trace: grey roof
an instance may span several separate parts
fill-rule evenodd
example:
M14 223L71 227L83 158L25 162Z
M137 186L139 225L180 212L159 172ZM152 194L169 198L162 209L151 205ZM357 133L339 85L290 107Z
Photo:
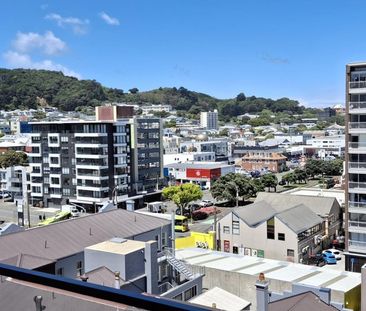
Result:
M110 287L114 287L115 281L115 273L103 265L102 267L97 268L86 273L85 274L88 278L88 282ZM123 279L121 277L120 279L120 283L121 285L125 283Z
M1 310L36 310L34 301L34 297L39 295L42 296L42 305L46 306L46 310L61 311L71 310L86 311L104 311L127 310L142 310L133 307L124 305L121 303L117 303L106 300L78 294L76 294L70 291L62 290L42 285L39 285L28 282L24 282L13 279L6 279L6 281L0 282L0 292Z
M270 302L268 306L268 311L307 311L311 310L324 311L334 311L338 310L338 309L322 301L318 296L311 292L306 292L301 294L292 296L291 297L282 299L274 302Z
M185 169L189 168L194 169L212 169L225 167L232 166L234 165L229 164L226 162L200 162L192 163L186 162L188 163L174 163L165 165L165 167L170 168L178 168Z
M328 214L330 214L334 204L339 204L336 198L329 197L313 196L298 195L288 194L283 194L264 192L259 192L255 201L256 202L261 201L265 201L270 203L272 207L279 211L295 206L299 204L303 204L309 208L319 216L324 217Z
M234 213L239 217L248 225L253 227L271 218L278 213L277 212L269 203L268 203L264 201L259 201L261 202L256 202L252 204L234 209Z
M129 238L132 239L140 234L163 226L170 225L170 221L124 210L120 209L106 212L73 219L67 220L41 227L34 228L21 232L13 233L0 237L0 262L22 254L27 254L27 259L23 264L23 268L34 269L44 265L45 261L50 261L69 256L83 251L85 247L105 241L115 237Z
M296 206L277 214L276 217L289 227L290 229L296 233L302 232L310 228L322 223L322 219L312 211L306 206L302 204Z

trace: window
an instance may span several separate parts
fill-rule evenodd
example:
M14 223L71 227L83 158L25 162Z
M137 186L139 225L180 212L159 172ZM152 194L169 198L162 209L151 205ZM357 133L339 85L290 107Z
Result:
M82 261L78 261L77 263L77 267L76 268L79 275L82 275L83 273L83 265Z
M294 257L294 250L292 249L287 249L287 256L290 257Z
M274 218L270 218L272 219L267 220L267 239L275 239L275 233Z
M56 275L63 276L64 274L64 269L62 268L58 268L56 272Z
M177 300L182 301L182 293L178 295L173 297L174 300Z
M234 254L238 254L239 252L238 251L238 247L237 246L233 246L233 252Z
M232 234L239 235L240 233L240 228L239 217L234 214L232 214Z
M68 137L66 136L62 136L61 138L61 142L66 143L68 142Z
M193 297L196 296L196 286L193 287L184 292L184 301L187 301Z
M166 232L162 232L162 248L166 247L167 245L167 234Z
M223 233L230 234L230 227L228 226L223 226Z
M67 167L62 167L62 174L69 174L69 168Z
M285 234L283 233L278 233L278 240L285 241Z
M71 189L65 188L62 189L62 194L66 196L70 196L71 193L70 190Z

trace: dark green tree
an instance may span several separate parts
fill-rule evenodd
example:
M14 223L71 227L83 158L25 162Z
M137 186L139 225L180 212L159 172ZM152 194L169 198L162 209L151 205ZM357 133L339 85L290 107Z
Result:
M19 166L26 166L28 163L28 158L26 153L18 151L10 150L0 154L0 167L4 169L9 167L21 165Z
M267 187L269 192L271 191L271 188L273 188L276 193L276 188L278 184L278 180L275 174L264 174L260 179L264 187Z

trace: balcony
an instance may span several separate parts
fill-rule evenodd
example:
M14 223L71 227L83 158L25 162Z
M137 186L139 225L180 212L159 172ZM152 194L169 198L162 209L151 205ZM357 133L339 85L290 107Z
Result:
M348 152L352 154L366 154L366 143L350 142L348 147Z
M349 82L349 93L352 94L356 94L365 93L366 91L366 81L353 81Z
M348 243L348 250L350 251L366 253L366 242L354 240L349 240Z
M350 181L349 184L349 192L352 193L365 193L366 195L366 183L364 182L356 182Z
M349 173L352 173L356 174L361 173L366 173L366 163L364 162L349 162L348 165L348 169Z
M350 134L355 133L366 133L366 122L349 122L349 132Z
M366 102L349 102L349 113L352 114L366 113Z
M360 221L349 221L348 223L348 227L349 231L356 232L366 233L366 222Z
M348 204L348 212L353 213L359 213L366 214L366 202L357 202L349 201Z

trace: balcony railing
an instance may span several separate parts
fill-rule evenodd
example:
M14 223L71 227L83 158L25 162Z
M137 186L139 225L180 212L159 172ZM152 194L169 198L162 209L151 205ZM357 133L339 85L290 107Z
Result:
M358 88L366 88L366 81L351 81L353 82L349 82L349 85L351 89Z
M356 202L350 201L349 204L349 208L366 208L366 202Z
M349 240L349 246L351 247L360 248L364 248L362 249L366 250L366 242L362 241L353 240Z
M349 145L349 149L366 149L366 143L350 142Z
M352 129L366 129L366 122L349 122L349 128Z
M366 170L366 163L364 162L349 162L348 168L350 169L365 170Z
M358 221L349 221L348 223L349 227L365 228L366 228L366 222Z
M349 182L349 188L359 188L366 189L366 182L351 182L353 181Z
M349 108L350 110L355 109L366 109L366 102L350 102L349 104Z

